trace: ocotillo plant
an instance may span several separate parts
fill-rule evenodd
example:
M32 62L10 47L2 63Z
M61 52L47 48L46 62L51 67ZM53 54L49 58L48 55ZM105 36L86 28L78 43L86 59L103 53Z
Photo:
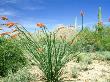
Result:
M56 32L49 32L46 26L42 23L37 23L37 28L38 26L41 30L43 34L43 37L41 34L40 39L39 41L37 36L36 36L37 38L33 37L31 33L26 30L23 26L17 23L11 22L8 21L6 24L3 24L10 29L13 27L14 29L16 29L11 32L16 32L16 30L18 34L17 35L17 39L15 39L16 35L10 37L15 41L12 42L18 42L17 45L18 43L21 49L22 47L22 52L29 52L28 56L29 55L31 55L37 64L37 65L43 73L44 75L44 79L42 80L45 80L47 82L61 82L62 80L62 76L61 78L62 73L62 69L65 65L65 64L71 60L72 60L73 57L71 57L76 55L72 55L76 52L78 51L75 50L71 51L70 46L70 44L69 46L67 41L66 43L66 37L68 36L61 36L61 40L58 40L56 36ZM10 32L6 32L1 35L1 36L5 34L11 35L10 34ZM4 20L9 20L5 17L1 18ZM74 36L72 42L74 42L75 38ZM79 34L75 35L78 36L78 35Z
M61 79L63 78L60 77L62 73L61 69L64 67L65 63L66 63L73 57L71 57L69 48L68 47L67 48L68 44L65 40L67 38L62 38L62 42L56 39L56 33L54 32L49 32L46 26L42 23L39 23L38 22L37 27L41 28L43 33L45 37L43 37L41 36L42 41L40 41L40 43L35 40L24 27L18 24L17 26L16 24L16 29L22 34L18 37L20 38L21 46L23 47L31 53L35 60L38 64L38 66L42 71L44 74L44 75L46 82L61 82ZM76 52L75 50L74 52Z

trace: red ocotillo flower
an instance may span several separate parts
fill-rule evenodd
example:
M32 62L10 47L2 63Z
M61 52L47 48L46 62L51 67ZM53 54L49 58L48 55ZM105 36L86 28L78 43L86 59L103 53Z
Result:
M18 35L19 34L15 34L10 37L14 39L18 36Z
M2 15L1 20L7 20L9 19L5 16L3 16Z
M11 32L5 32L1 34L2 36L11 34Z
M36 26L41 28L46 26L42 23L37 23Z
M7 24L6 22L6 26L10 27L9 28L15 25L16 24L12 22L8 22Z

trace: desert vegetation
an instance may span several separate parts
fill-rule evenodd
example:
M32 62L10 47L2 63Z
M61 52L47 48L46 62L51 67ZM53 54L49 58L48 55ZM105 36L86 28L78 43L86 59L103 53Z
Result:
M41 29L41 30L34 33L30 33L25 27L18 23L12 22L5 16L1 16L1 20L5 22L0 24L0 76L0 82L110 82L110 25L105 25L103 21L102 23L101 11L101 7L99 7L98 12L98 22L91 27L91 28L95 28L95 30L92 30L87 27L84 27L83 23L84 17L84 11L81 11L82 23L82 25L81 30L76 31L74 28L59 27L59 28L51 32L45 24L41 23L36 23L36 27ZM6 32L3 27L10 29L10 31Z

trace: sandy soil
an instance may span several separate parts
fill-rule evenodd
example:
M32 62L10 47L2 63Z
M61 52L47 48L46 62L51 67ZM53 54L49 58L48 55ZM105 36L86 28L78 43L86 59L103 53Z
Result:
M62 77L65 81L63 82L110 82L110 61L93 60L92 63L93 64L88 65L87 68L88 68L87 70L83 70L82 67L83 66L79 63L75 63L77 62L72 61L66 64L64 69L63 72ZM38 67L34 66L30 69L29 68L30 73L36 76L37 78L37 81L31 81L34 82L44 82L42 81L38 81L38 80L42 80L43 78L42 74L43 76L43 74L39 69ZM77 77L75 78L73 78L72 73L72 71L75 66L77 68L76 72L77 70Z
M110 82L110 61L109 63L107 62L95 60L92 62L93 63L87 66L88 70L81 70L81 64L77 63L75 63L72 61L68 63L66 69L67 73L63 75L67 78L63 78L66 80L74 80L70 82ZM75 65L76 66L78 71L77 78L73 78L72 75L72 69Z

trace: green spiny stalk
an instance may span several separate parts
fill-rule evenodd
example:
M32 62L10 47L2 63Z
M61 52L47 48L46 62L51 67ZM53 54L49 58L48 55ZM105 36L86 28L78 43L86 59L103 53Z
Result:
M102 10L100 6L98 9L98 22L101 22L102 20Z

